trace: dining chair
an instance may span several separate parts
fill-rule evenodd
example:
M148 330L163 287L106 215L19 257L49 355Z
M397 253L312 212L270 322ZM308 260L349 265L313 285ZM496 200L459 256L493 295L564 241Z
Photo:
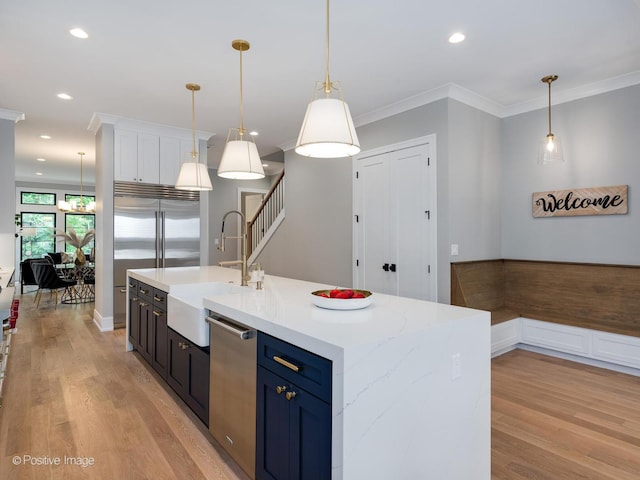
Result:
M64 289L60 299L61 303L66 298L71 299L75 295L71 288L78 284L76 280L65 279L60 277L57 273L55 268L51 263L36 263L32 265L37 283L38 281L39 289L37 295L37 308L39 305L43 290L49 290L51 295L55 295L55 304L57 309L58 299L58 292L63 289Z

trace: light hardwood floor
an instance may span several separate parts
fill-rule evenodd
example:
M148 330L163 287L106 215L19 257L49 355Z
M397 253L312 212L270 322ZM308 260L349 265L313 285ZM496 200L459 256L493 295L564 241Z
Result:
M197 419L135 354L124 352L124 330L100 334L91 320L93 306L60 306L56 309L46 303L36 312L32 300L33 294L21 296L18 332L13 338L0 418L0 479L193 479L246 480ZM634 377L518 350L492 360L492 479L530 479L561 480L568 479L619 480L640 478L640 380ZM40 462L77 457L93 460L94 464L86 467L67 465L14 465L14 457L23 462L29 454Z

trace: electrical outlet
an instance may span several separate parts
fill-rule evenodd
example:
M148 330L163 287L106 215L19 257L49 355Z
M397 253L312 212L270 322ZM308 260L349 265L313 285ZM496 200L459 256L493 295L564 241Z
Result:
M457 244L451 244L451 256L455 256L459 255L459 245Z
M457 354L452 355L452 380L459 379L462 375L461 354L459 353L455 353Z

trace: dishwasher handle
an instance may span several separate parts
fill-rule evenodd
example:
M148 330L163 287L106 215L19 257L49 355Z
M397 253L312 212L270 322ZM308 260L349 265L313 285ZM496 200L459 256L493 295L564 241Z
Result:
M247 340L253 337L254 330L220 319L212 317L206 317L207 322L212 325L217 326L224 329L229 332L237 336L242 340Z

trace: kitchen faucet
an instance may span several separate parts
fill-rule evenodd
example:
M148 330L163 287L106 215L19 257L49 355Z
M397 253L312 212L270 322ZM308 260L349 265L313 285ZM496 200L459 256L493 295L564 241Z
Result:
M225 252L225 239L241 239L241 259L238 260L224 261L219 262L219 266L241 265L241 286L248 286L249 276L247 272L247 260L246 256L247 246L247 238L245 217L242 212L235 210L228 211L223 217L220 242L217 249L221 252ZM241 226L241 232L240 236L225 236L224 232L224 228L226 217L233 213L238 214L241 218L242 223Z

